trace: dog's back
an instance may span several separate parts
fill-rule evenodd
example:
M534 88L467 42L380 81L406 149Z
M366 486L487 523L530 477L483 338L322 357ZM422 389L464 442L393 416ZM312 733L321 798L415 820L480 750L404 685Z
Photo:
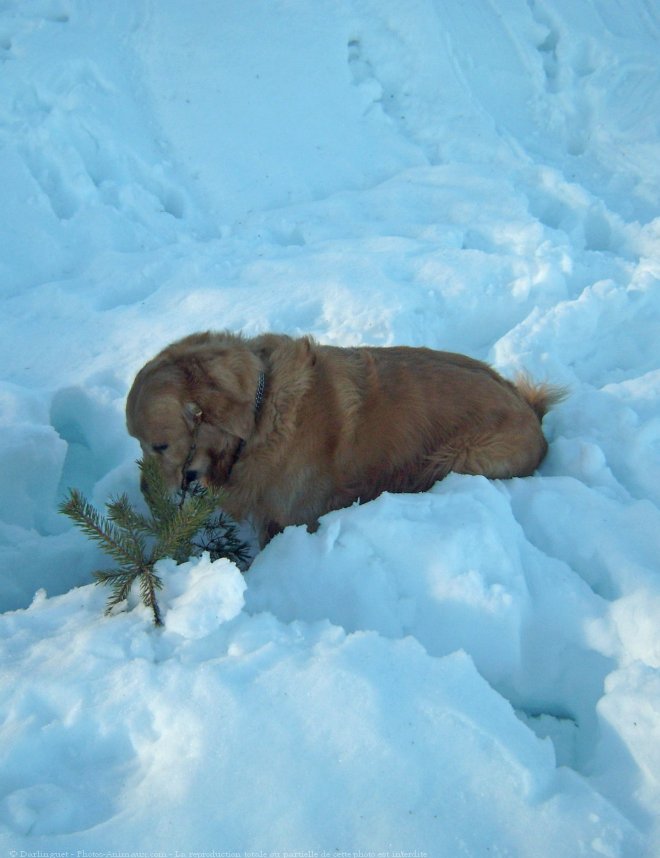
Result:
M328 361L334 370L325 374L335 382L335 399L342 414L342 442L337 450L339 471L362 476L358 496L365 498L384 490L407 491L424 490L451 471L497 477L526 476L535 470L548 448L539 423L543 415L560 394L548 386L535 386L526 379L516 385L504 379L488 365L459 354L404 347L347 350L318 347L319 361Z

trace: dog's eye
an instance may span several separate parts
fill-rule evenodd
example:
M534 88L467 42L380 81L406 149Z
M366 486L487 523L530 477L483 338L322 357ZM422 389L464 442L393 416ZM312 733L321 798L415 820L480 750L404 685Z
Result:
M152 445L152 448L154 452L159 453L163 453L167 449L169 445L166 443L162 444L158 444Z

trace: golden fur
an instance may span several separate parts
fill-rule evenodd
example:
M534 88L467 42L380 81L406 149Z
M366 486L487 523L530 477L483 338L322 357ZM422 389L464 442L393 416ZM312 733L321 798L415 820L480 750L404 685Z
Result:
M543 414L562 396L558 389L520 379L514 386L487 365L462 355L419 348L342 348L319 345L310 339L267 334L249 340L229 333L208 333L191 335L165 348L138 373L127 400L127 430L139 440L145 455L160 454L166 480L174 489L187 479L198 479L224 489L223 507L239 521L251 517L263 546L273 534L290 524L316 524L318 517L331 510L374 498L382 492L424 492L451 471L500 478L530 475L546 454L547 444L540 427ZM259 410L254 409L261 371L265 374L265 393Z

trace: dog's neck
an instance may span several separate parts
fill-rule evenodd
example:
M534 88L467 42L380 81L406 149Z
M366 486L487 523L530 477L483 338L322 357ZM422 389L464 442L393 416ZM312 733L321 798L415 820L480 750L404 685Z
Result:
M253 407L256 422L263 404L265 392L266 380L265 372L262 369L259 374L256 392ZM246 439L241 439L237 447L232 461L227 474L226 481L228 481L234 468L242 454L246 444Z

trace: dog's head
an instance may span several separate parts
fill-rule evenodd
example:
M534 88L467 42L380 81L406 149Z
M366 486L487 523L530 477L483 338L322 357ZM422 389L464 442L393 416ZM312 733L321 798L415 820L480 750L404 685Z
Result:
M128 395L126 411L128 432L139 440L144 456L159 456L165 481L173 490L195 481L220 486L226 482L242 445L255 429L254 399L260 371L259 359L239 341L228 341L218 335L194 335L167 348L140 370Z

